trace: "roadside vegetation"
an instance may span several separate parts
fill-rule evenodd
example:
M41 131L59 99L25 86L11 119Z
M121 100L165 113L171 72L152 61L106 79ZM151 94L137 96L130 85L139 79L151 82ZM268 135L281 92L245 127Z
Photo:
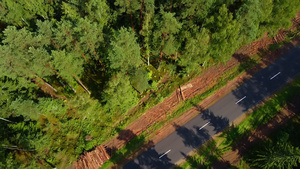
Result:
M248 136L251 132L261 125L267 123L272 118L288 103L300 95L300 79L299 77L291 83L281 89L269 99L250 114L239 124L235 126L232 125L214 139L209 141L203 146L196 150L194 155L187 157L187 161L175 168L183 168L185 169L198 167L201 168L210 168L217 160L221 160L221 156L233 148L234 144L238 141ZM296 123L290 127L283 127L272 136L270 140L260 144L257 148L250 150L241 162L240 167L249 165L255 168L264 168L263 165L267 168L272 168L271 165L275 166L279 165L287 167L288 165L292 165L299 162L297 156L290 161L284 163L284 159L276 161L275 155L281 156L283 154L279 155L282 150L286 150L288 155L294 152L299 154L298 148L300 144L294 144L295 140L297 140L298 136L294 137L289 137L289 134L293 133L298 133L299 128L294 127L299 125L298 120L299 116L293 120ZM275 158L268 158L273 154ZM276 149L277 151L272 151Z
M300 162L300 147L299 140L300 132L299 134L300 124L300 119L299 112L294 112L298 114L286 124L281 126L278 130L271 134L268 140L259 143L245 155L243 157L243 163L245 163L252 168L256 168L260 169L267 168L291 168L299 166Z
M272 37L282 28L288 28L300 7L300 2L296 0L270 1L248 0L208 1L178 0L174 1L136 0L125 1L121 0L108 1L104 0L26 1L2 0L0 4L0 87L0 124L2 133L0 137L0 167L43 168L68 167L84 152L112 138L149 108L155 105L171 94L178 86L198 75L207 67L228 61L237 49L259 38L266 32ZM203 96L196 98L180 108L172 116L178 116L194 102L198 102L218 88L216 87ZM222 86L234 76L230 72L221 79L218 85ZM154 128L159 128L160 124L155 124ZM142 135L135 139L144 139ZM237 74L245 70L243 67ZM137 109L131 109L138 105Z

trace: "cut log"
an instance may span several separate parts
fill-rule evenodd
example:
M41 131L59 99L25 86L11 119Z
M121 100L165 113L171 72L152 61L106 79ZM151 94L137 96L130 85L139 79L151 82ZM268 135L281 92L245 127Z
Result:
M85 90L88 94L92 94L90 92L83 84L79 79L80 78L78 78L73 74L74 77L77 81Z

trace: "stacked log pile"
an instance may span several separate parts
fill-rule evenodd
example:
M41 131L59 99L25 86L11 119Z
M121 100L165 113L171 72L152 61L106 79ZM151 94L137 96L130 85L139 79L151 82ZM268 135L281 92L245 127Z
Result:
M81 155L78 161L75 163L74 168L79 169L97 169L101 167L104 162L108 160L110 157L106 151L106 150L102 145L95 147L95 150L89 152L85 152L84 155Z

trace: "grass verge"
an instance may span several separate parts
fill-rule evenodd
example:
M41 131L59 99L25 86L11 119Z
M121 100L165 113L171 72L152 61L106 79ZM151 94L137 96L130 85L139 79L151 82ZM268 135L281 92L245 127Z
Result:
M281 109L285 105L296 97L300 95L300 76L291 83L281 89L275 94L272 96L273 97L255 110L248 116L237 126L231 126L226 129L223 133L214 140L209 141L206 145L202 146L198 149L196 151L195 155L191 156L187 158L186 162L175 168L180 169L194 168L195 166L210 167L216 161L226 152L232 149L233 144L237 141L244 137L247 137L251 131L255 129L259 126L266 123L278 113ZM216 147L215 147L214 151L211 151L211 147L217 143L215 142L221 143ZM210 151L209 155L201 152L205 151Z

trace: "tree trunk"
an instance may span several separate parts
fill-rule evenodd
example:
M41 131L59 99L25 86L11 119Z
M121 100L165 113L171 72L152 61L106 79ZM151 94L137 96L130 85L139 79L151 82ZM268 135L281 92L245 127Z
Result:
M54 75L63 87L65 87L65 84L60 80L58 76L54 74Z
M36 77L41 81L51 88L53 90L56 92L58 91L52 86L48 83L44 81L44 80L34 73L33 73L30 71L28 71L29 73ZM16 64L16 65L21 67L22 68L26 71L26 68L25 68L21 65Z
M60 76L63 81L72 89L75 94L76 92L76 90L67 82ZM65 86L65 85L56 75L56 77L63 86L64 88Z
M142 13L143 9L143 1L141 0L141 4L140 15L140 19L141 31L143 28L143 24L142 22L143 20L142 21L143 17Z
M51 38L50 40L54 45L57 49L61 49L60 48L55 41Z
M91 46L94 51L94 55L95 55L97 59L98 57L98 60L101 66L104 70L105 72L106 70L104 66L99 58L99 56L98 56L94 46L92 42L90 41Z
M161 49L160 54L160 61L162 61L163 51Z
M88 94L92 94L90 92L83 84L79 79L80 78L78 78L73 74L74 77L81 86L85 89Z
M91 64L90 63L85 56L83 52L81 52L81 54L85 60L90 66L91 69ZM73 40L72 41L72 42L75 48L77 48L78 47L75 39ZM67 35L72 39L73 39L71 35L70 36L70 32L66 29L65 30ZM81 51L80 47L79 50ZM94 72L93 69L92 71Z
M41 81L46 84L52 89L56 92L57 92L57 90L49 84L45 82L42 78L39 77L35 74L31 72L30 73L35 76ZM22 68L26 71L26 69L21 65L16 64L16 65L21 67ZM16 73L17 75L18 73L18 72L14 70L14 69L10 67L10 69ZM22 78L27 79L25 77Z
M192 15L190 15L189 19L189 23L191 21L192 17Z
M14 146L10 145L2 145L2 147L6 149L13 150L26 151L26 152L29 151L36 151L34 149L28 150L23 149L19 149L17 146L13 145Z
M132 29L134 32L134 29L132 17L132 12L130 10L130 16Z
M46 82L44 83L47 85L56 92L58 91L52 86Z
M172 11L172 0L171 0L170 11L171 13Z
M180 85L179 87L181 96L183 101L185 100L185 97L182 90L181 89Z
M90 63L85 56L84 53L81 52L82 57L84 58L86 62L90 65Z
M56 92L58 91L52 86L48 83L44 81L44 80L34 73L33 73L29 70L28 72L39 79L41 81L51 88L53 90ZM24 66L16 64L16 65L21 67L22 68L26 71L26 68Z
M163 52L161 50L160 55L160 60L159 65L157 70L159 70L161 65Z
M37 78L48 86L53 90L56 92L58 91L52 86L48 83L46 82L41 78L36 75L35 75ZM32 74L34 75L33 72Z
M93 73L96 74L96 73L90 63L87 59L83 53L81 53L81 54L85 60L88 64Z
M158 71L159 69L162 61L163 51L162 50L163 46L161 46L160 57L160 62L158 67ZM164 41L165 35L165 31L163 34L163 40L161 41Z
M57 70L50 66L50 63L49 65L50 67L55 73L57 75L70 87L74 92L75 94L76 92L76 91L64 78L59 74ZM59 78L57 76L55 77ZM60 79L59 81L61 82ZM63 86L65 87L64 84Z
M11 121L4 118L1 118L0 116L0 120L7 121L5 122L15 123Z
M98 57L98 60L100 64L104 71L106 71L106 70L100 59Z
M180 0L179 7L179 12L181 9L181 0Z

